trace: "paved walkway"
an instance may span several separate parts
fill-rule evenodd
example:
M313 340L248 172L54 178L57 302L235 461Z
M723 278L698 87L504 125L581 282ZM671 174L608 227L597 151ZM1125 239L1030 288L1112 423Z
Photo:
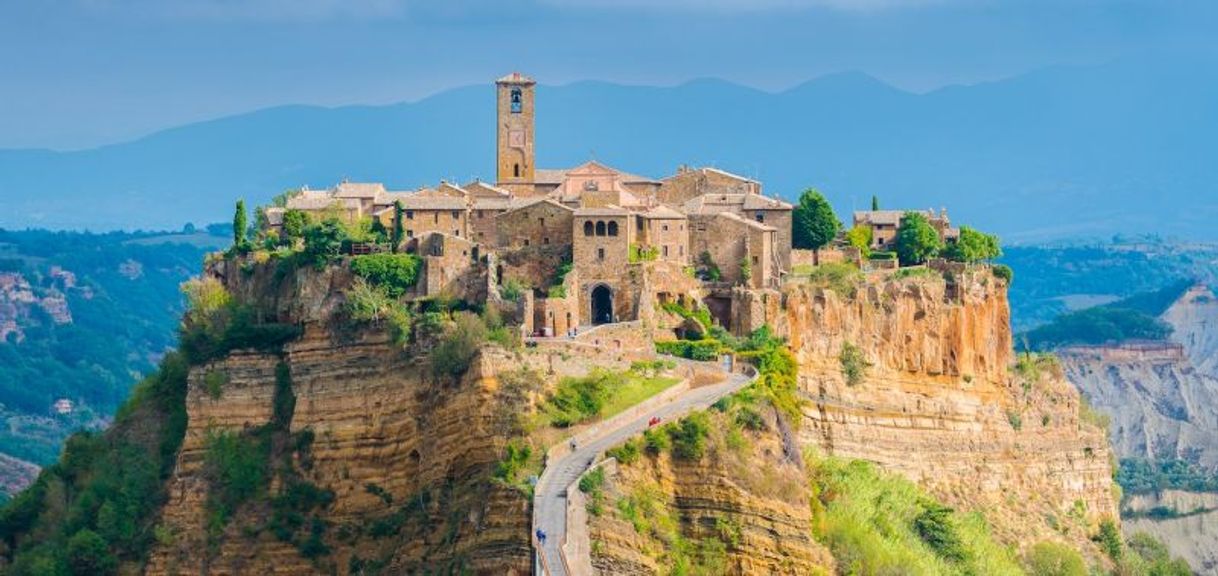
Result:
M595 461L602 452L646 430L650 419L657 416L664 422L672 421L689 412L707 408L718 400L742 388L753 380L749 375L732 373L720 383L691 389L646 413L620 422L605 422L593 437L584 439L575 450L548 463L540 477L535 489L533 527L534 540L538 529L546 534L545 544L539 547L535 570L535 574L549 574L553 576L566 576L568 572L560 551L567 532L567 506L566 491ZM681 361L680 365L722 369L721 364Z

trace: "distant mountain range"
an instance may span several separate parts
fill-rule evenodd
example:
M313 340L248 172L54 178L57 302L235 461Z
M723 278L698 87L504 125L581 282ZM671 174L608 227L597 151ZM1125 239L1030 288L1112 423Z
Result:
M948 207L954 221L971 223L1017 241L1146 231L1202 240L1218 238L1218 62L1139 59L1088 67L1051 68L991 83L943 88L926 94L904 92L858 72L826 76L775 94L714 80L700 80L673 87L627 86L593 82L539 88L537 146L540 167L572 166L592 158L631 172L663 177L683 163L714 165L763 180L768 193L793 198L808 185L826 192L845 220L852 206L865 207L874 193L886 208ZM494 177L494 94L490 80L484 85L454 89L414 103L332 108L285 106L170 129L130 142L81 151L0 150L0 228L160 228L227 219L237 197L260 203L289 187L326 187L342 179L382 181L401 190L439 181Z

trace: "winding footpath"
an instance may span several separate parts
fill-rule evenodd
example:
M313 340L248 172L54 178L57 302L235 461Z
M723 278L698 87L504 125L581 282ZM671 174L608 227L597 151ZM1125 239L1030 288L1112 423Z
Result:
M646 430L650 419L657 416L664 422L670 422L690 412L707 408L718 400L739 390L751 382L754 377L753 372L747 374L728 372L719 363L680 361L679 365L684 368L718 369L727 376L719 383L689 389L640 414L628 412L608 420L579 436L576 450L570 451L559 447L550 451L550 459L536 484L534 496L533 539L536 551L534 573L539 575L564 576L570 573L562 550L567 534L567 491L580 476L590 468L604 451ZM547 535L544 544L539 543L536 537L539 529Z

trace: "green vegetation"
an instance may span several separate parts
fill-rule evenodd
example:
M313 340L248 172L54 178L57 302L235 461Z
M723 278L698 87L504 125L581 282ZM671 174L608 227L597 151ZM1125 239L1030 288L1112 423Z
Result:
M994 276L1005 281L1008 285L1012 285L1014 273L1011 267L1003 264L995 264L991 266L991 271Z
M341 222L335 218L329 218L318 224L310 226L303 231L304 249L299 253L303 263L314 266L316 269L320 269L330 262L337 259L340 255L344 242L350 241L350 235Z
M716 282L720 281L722 277L721 271L708 251L703 251L698 258L695 269L695 277L703 281Z
M620 445L606 451L606 455L615 459L620 463L624 465L628 465L638 460L643 450L642 442L638 438L633 438Z
M705 306L695 303L691 306L683 306L677 302L669 302L661 304L661 308L666 311L672 313L685 319L694 319L703 327L704 331L709 330L714 324L709 311Z
M279 350L285 343L298 337L300 333L299 326L269 322L263 322L254 308L234 301L217 281L211 278L192 280L184 284L182 289L189 303L189 308L184 317L179 336L180 350L192 364L200 364L208 360L220 357L235 349L253 349L270 352Z
M683 418L674 426L665 427L672 441L672 449L675 457L691 460L699 460L705 455L707 438L710 430L710 421L708 415L704 412L695 412Z
M1183 460L1175 459L1153 462L1143 459L1121 458L1116 479L1126 494L1150 493L1171 489L1185 490L1199 492L1218 492L1218 476L1206 471L1200 467Z
M907 573L924 574L1018 574L1022 572L1011 551L995 542L982 515L955 512L939 503L902 477L881 471L871 463L807 455L806 459L811 486L817 540L828 545L843 573L860 574Z
M842 263L826 263L812 268L808 274L808 283L812 286L826 288L844 297L851 296L863 280L863 274L856 266L850 263L844 262Z
M747 285L752 277L752 265L748 256L746 256L741 258L739 265L740 283Z
M510 484L518 483L520 473L527 465L532 453L532 448L526 443L520 440L512 440L505 445L503 458L496 466L494 476Z
M1050 541L1044 541L1031 546L1024 556L1023 564L1029 576L1086 576L1088 572L1082 556L1075 550L1063 544Z
M818 258L819 250L835 239L840 228L841 224L829 203L822 194L814 189L809 188L803 191L792 213L792 240L794 248L812 249Z
M608 418L660 392L676 383L676 379L655 375L651 366L638 366L643 370L632 370L621 372L598 369L583 377L567 377L562 379L541 409L553 426L567 427L599 418Z
M248 217L246 207L243 199L239 199L236 203L235 212L233 220L233 249L239 252L244 252L249 249L248 232Z
M900 226L895 241L897 254L902 266L910 266L924 263L930 258L938 254L944 248L942 239L924 214L917 212L907 212L901 217Z
M100 428L127 396L141 376L155 372L157 359L173 346L183 303L178 285L196 273L206 250L228 244L227 229L221 237L198 233L113 232L103 234L64 232L0 230L0 274L28 283L33 299L50 302L62 298L72 321L61 324L37 302L15 304L10 313L19 331L0 341L0 417L8 424L0 428L0 452L43 466L55 463L65 439L75 430ZM76 404L73 414L47 416L51 403L60 398L69 398Z
M270 441L269 430L259 429L252 433L239 433L226 431L210 433L205 444L204 476L208 482L208 492L205 506L208 512L208 532L213 537L218 537L238 508L251 499L265 497L269 481L268 461L270 454Z
M873 234L872 230L869 226L857 225L851 228L846 232L845 237L846 242L851 246L857 248L863 258L869 258L871 251L871 245L873 241Z
M709 361L717 359L723 347L721 342L712 338L705 338L701 340L681 340L656 342L656 351L661 354L665 354L700 361Z
M390 298L399 298L417 282L421 262L417 256L410 254L378 253L355 257L351 259L351 269L358 276L365 279L371 284L384 290Z
M81 432L70 437L59 461L45 468L30 488L14 497L0 512L0 533L11 563L7 574L113 574L117 562L135 562L143 559L154 540L155 513L166 499L164 485L172 470L186 427L185 395L188 366L180 354L172 353L163 358L160 370L137 385L127 403L118 411L113 425L103 434Z
M659 248L655 246L645 247L637 244L633 244L629 246L628 262L633 263L648 262L657 260L659 255Z
M467 312L461 312L454 316L452 326L445 331L444 335L432 351L429 358L433 375L456 378L464 374L477 354L482 344L487 341L489 333L487 326L477 315Z
M579 480L578 485L578 489L588 496L587 509L589 514L593 516L600 516L603 512L605 473L603 467L598 467L593 470L584 474Z
M1119 307L1101 306L1063 314L1052 322L1027 332L1024 336L1029 347L1034 350L1046 350L1074 344L1104 344L1138 339L1143 340L1161 340L1167 338L1172 331L1168 325L1154 317L1139 311Z
M1218 272L1218 251L1208 247L1174 245L1142 238L1126 243L1033 247L1007 247L1001 261L1020 275L1020 282L1011 285L1010 298L1015 332L1023 332L1070 310L1103 303L1108 300L1162 291L1163 301L1169 304L1193 283L1191 279L1211 277ZM1164 308L1143 310L1147 315L1158 316Z
M958 239L947 244L941 253L946 259L961 262L972 263L996 259L1002 256L1002 252L999 240L997 236L980 232L968 226L961 226Z
M843 342L839 357L842 373L847 385L852 387L861 383L865 377L868 364L860 348L849 342Z

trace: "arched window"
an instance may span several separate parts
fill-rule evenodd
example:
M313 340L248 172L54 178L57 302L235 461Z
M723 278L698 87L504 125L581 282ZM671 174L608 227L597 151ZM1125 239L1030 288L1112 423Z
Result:
M514 164L514 177L520 177L520 166L517 162L517 164Z
M605 222L599 220L596 224L595 231L596 236L605 236L606 232Z
M610 221L608 224L608 236L618 236L618 224L614 221Z
M522 92L520 88L513 88L510 95L511 101L511 111L514 115L522 112Z
M585 236L592 236L594 232L594 226L592 221L586 221L583 228Z

